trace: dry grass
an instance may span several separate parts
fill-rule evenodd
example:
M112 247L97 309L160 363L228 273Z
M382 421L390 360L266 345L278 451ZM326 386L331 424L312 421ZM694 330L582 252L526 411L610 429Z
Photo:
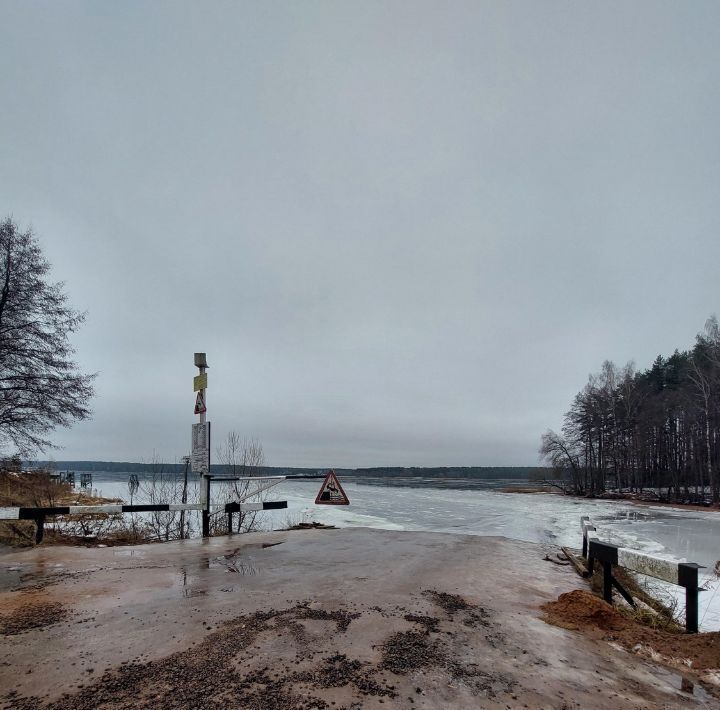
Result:
M0 470L0 507L49 507L65 505L94 505L117 502L117 499L88 496L86 492L74 490L69 483L53 479L48 471L38 471L19 473ZM64 516L58 519L63 522L58 527L46 526L44 544L71 544L94 545L101 543L107 545L135 544L147 541L147 537L139 530L131 528L120 516L99 514ZM0 544L23 547L35 545L36 525L32 520L0 521Z
M38 471L30 473L17 473L5 471L0 471L0 506L36 507L51 506L58 504L64 498L72 495L72 489L69 484L51 478L50 473L45 471Z
M533 485L509 486L498 489L501 493L511 493L534 494L558 492L557 490L554 490L549 486L541 484L535 484Z
M35 524L31 521L14 520L12 521L0 521L0 545L16 547L25 547L35 545Z

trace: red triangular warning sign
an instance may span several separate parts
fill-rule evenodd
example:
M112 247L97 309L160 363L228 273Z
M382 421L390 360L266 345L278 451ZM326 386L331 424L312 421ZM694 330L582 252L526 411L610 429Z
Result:
M207 411L202 391L198 391L195 406L194 413L197 414L205 413Z
M349 505L349 500L342 487L334 471L330 470L326 476L319 492L315 500L315 504Z

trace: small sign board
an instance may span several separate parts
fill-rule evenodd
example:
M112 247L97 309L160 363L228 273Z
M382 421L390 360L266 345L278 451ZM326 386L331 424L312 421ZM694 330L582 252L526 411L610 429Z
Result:
M207 381L208 383L207 373L203 373L198 375L193 378L193 385L194 391L198 391L207 388Z
M197 414L205 413L207 411L204 398L203 391L198 391L196 398L194 413Z
M19 507L0 507L0 520L15 519L19 519Z
M202 474L209 474L210 444L210 422L198 423L192 425L191 465L193 473Z
M344 505L349 505L349 499L342 488L334 470L330 470L326 476L319 492L315 500L315 504Z

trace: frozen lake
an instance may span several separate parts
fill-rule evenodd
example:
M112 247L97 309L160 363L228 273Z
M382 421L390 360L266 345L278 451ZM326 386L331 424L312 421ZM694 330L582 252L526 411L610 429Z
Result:
M321 481L282 482L267 493L266 500L287 500L289 509L263 513L263 525L267 528L285 527L289 524L311 520L339 526L363 526L387 529L444 532L484 536L496 535L542 544L581 547L580 516L587 515L598 525L603 537L616 544L656 555L679 558L705 565L706 569L700 571L701 585L709 590L700 594L700 621L702 630L720 630L720 583L714 572L715 563L720 559L720 513L669 508L662 506L645 506L613 501L581 500L549 494L504 493L498 489L512 483L508 481L432 481L424 479L376 479L357 484L348 478L340 481L350 499L351 506L333 506L313 505ZM102 495L128 498L127 476L122 474L104 474L96 472L93 476L93 485ZM684 609L684 589L668 587L676 593L680 606Z

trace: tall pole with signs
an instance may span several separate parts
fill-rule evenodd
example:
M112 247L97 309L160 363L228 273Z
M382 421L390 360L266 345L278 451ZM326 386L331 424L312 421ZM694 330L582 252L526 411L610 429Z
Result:
M193 473L202 474L203 480L201 489L202 517L202 537L209 537L210 489L210 422L206 421L207 409L206 403L207 377L207 361L205 353L194 353L194 364L199 370L199 374L193 379L193 389L196 393L195 412L200 418L198 423L194 423L192 427L192 453L191 460Z

